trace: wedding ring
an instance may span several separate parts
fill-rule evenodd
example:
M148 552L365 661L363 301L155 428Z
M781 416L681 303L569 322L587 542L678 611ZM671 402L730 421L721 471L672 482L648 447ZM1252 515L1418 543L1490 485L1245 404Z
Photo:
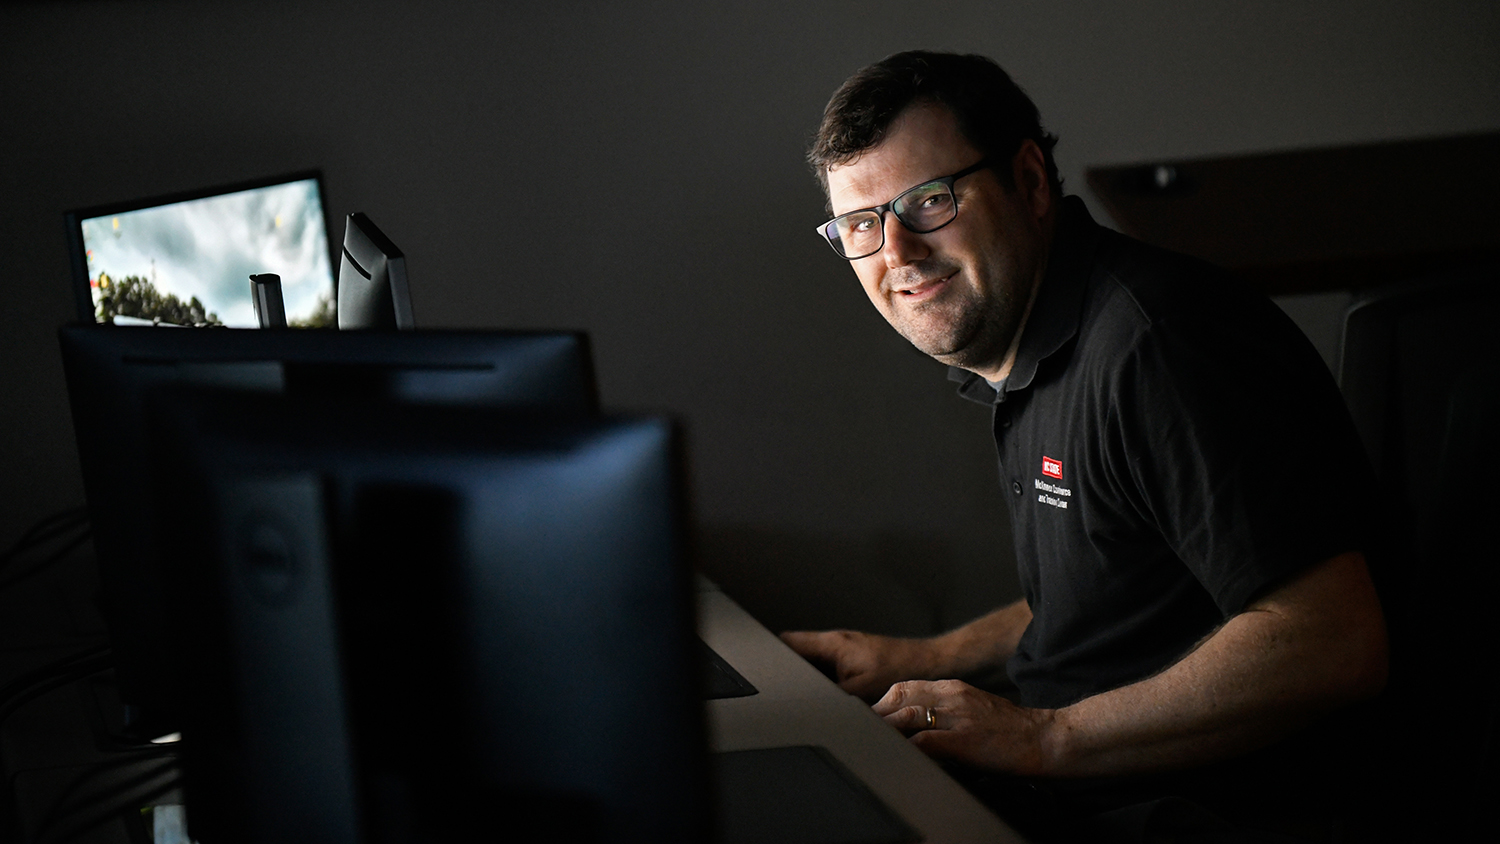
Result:
M935 710L931 708L926 708L926 725L927 729L936 729L936 717Z

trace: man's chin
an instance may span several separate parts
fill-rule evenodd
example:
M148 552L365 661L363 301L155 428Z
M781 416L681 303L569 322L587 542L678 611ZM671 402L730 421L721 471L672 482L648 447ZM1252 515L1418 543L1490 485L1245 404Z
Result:
M968 303L969 307L960 307L950 302L944 307L927 307L900 314L891 324L918 350L941 363L974 372L997 372L1003 365L1019 326L1012 313L999 305L981 309L978 303Z
M966 353L967 349L961 345L951 344L936 344L911 340L912 344L917 350L939 362L952 366L964 367L973 356Z
M908 338L915 348L937 361L946 365L973 371L994 369L1002 363L1005 353L1002 349L998 353L973 342L941 342L919 341Z

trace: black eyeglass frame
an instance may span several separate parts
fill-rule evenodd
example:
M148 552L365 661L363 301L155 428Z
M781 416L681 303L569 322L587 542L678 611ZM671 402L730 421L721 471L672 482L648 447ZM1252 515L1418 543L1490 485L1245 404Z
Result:
M884 219L887 212L895 213L899 223L911 233L924 234L936 231L952 223L958 216L957 194L953 191L954 183L959 179L990 166L991 162L987 156L975 164L951 175L926 181L903 191L887 203L877 206L853 210L837 216L819 225L816 231L840 257L850 261L857 260L879 253L885 246ZM954 215L936 226L925 229L913 228L899 213L892 210L905 196L940 182L954 198ZM881 226L881 241L879 246L870 252L852 257L844 254L835 243L836 237L829 234L829 229L840 219L853 215L871 212L878 216Z

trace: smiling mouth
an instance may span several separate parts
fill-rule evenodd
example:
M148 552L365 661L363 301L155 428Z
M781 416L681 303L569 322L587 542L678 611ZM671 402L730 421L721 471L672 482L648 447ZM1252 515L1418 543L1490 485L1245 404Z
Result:
M938 278L922 281L912 286L898 289L893 292L899 296L919 299L934 295L948 283L955 273Z

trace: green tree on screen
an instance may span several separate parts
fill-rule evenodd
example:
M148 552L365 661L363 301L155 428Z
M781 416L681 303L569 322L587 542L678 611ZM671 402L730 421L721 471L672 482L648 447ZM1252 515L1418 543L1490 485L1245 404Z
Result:
M101 272L97 281L100 296L96 308L96 318L101 322L111 322L117 316L129 317L184 326L223 325L217 314L207 311L197 297L193 297L185 304L173 294L161 294L148 279L138 276L129 276L115 281Z
M319 295L316 309L305 318L288 320L289 327L300 328L337 328L336 306L330 294Z

